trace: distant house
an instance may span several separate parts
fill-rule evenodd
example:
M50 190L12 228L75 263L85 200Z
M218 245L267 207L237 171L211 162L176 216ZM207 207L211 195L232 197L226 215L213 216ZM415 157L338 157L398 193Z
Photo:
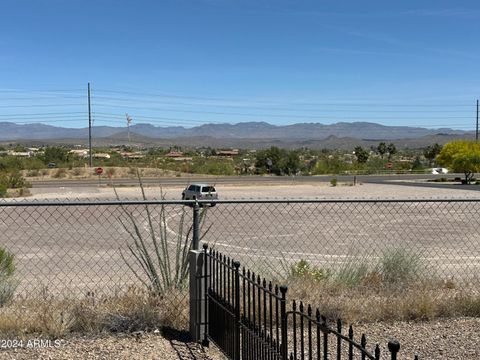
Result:
M239 150L237 149L234 149L230 150L220 150L217 152L217 156L223 156L230 157L237 156L239 154Z
M110 159L110 155L106 153L95 153L94 155L93 153L93 158L100 159Z
M19 152L10 151L9 150L8 155L19 157L33 157L34 155L35 154L31 151Z
M170 151L169 153L165 155L166 157L173 158L177 158L182 157L184 156L183 152L179 151Z
M70 150L69 153L70 154L80 157L84 158L88 156L89 151L84 149L73 149L75 150Z
M124 159L140 159L145 157L145 155L143 153L139 152L122 152L121 155Z

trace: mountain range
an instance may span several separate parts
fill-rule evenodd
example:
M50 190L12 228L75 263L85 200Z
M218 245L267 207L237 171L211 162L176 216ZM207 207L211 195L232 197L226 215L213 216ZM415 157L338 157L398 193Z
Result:
M211 145L245 147L259 147L251 145L260 144L264 146L275 145L289 147L303 146L322 147L321 143L329 145L324 147L331 147L337 145L357 143L388 141L396 142L401 141L411 145L418 142L427 144L433 141L443 143L455 138L470 138L474 133L446 128L437 129L403 126L388 126L367 122L339 123L327 125L319 123L298 123L290 125L279 126L263 122L244 122L235 124L206 124L190 128L179 126L159 127L149 124L137 124L130 127L130 137L133 142L140 144L184 143L199 146ZM88 128L67 128L35 123L31 124L16 124L12 122L0 122L0 141L32 141L57 142L61 140L78 140L88 140ZM95 143L109 144L120 143L128 140L128 133L126 127L94 126L92 130L92 137Z

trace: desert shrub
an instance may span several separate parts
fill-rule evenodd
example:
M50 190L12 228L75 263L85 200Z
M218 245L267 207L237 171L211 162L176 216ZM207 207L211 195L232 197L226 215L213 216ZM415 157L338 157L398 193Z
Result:
M10 171L12 172L5 173L1 175L0 176L0 184L1 184L5 185L8 190L8 188L15 189L25 187L29 187L30 185L23 177L19 171Z
M384 282L389 284L404 283L415 280L420 271L420 260L418 256L410 253L403 249L396 249L385 252L382 256L379 263L379 271L382 276Z
M0 275L5 276L13 276L13 275L15 271L14 260L14 256L8 252L8 251L3 248L0 248Z
M21 196L29 191L25 191L25 188L32 186L25 179L18 170L17 170L6 173L0 174L0 199L11 195L14 196ZM16 191L11 194L8 193L8 189L15 189Z
M54 173L52 176L55 178L61 178L66 177L66 169L64 168L58 168Z
M78 176L82 175L84 171L83 168L79 168L77 167L72 169L72 173L74 176Z
M182 290L186 285L188 277L188 255L192 245L191 238L193 230L193 224L185 228L186 206L182 207L177 231L173 235L167 229L167 211L164 204L153 206L146 204L144 207L146 214L147 226L148 230L146 234L141 230L143 226L141 222L135 218L134 213L122 205L122 209L128 220L120 219L121 225L133 241L127 244L128 252L133 256L135 264L140 266L141 271L136 270L130 261L126 259L125 255L121 250L121 255L128 268L132 271L136 278L153 294L162 296L173 290ZM200 214L200 229L202 229L205 222L207 208L203 208ZM143 200L147 200L139 172L137 172ZM210 227L200 235L200 241L208 232ZM165 196L161 190L160 196L163 201ZM114 186L114 191L118 200L119 196ZM175 244L172 249L171 243Z
M16 282L14 278L15 269L14 262L14 256L7 251L3 248L0 248L0 306L2 306L12 298L14 294L16 287Z
M116 168L113 167L109 167L108 169L107 167L106 173L108 177L113 177L111 176L115 175L116 171Z
M35 169L27 171L26 176L29 177L35 177L39 176L40 172L38 171L40 170Z
M349 287L353 286L358 285L363 282L365 278L369 275L370 271L368 264L361 262L349 262L351 263L346 263L334 272L332 279L337 284Z

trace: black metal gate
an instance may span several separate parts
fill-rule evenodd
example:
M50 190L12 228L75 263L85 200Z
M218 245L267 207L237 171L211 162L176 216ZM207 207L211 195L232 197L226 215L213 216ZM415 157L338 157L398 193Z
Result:
M204 246L205 266L204 272L207 276L205 283L207 323L206 328L206 337L213 342L232 360L285 359L282 355L281 339L285 331L280 314L284 314L284 326L286 326L286 316L285 301L286 287L273 287L271 282L267 285L265 280L261 281L260 277L243 268L240 272L240 263Z
M204 245L204 271L205 276L204 289L206 296L205 306L206 320L205 342L213 341L230 360L287 360L320 359L327 360L333 358L380 360L380 348L376 346L373 353L366 350L366 336L362 334L360 343L355 341L352 326L348 330L348 335L342 332L342 323L339 319L334 325L328 323L326 318L320 315L318 308L314 314L310 304L306 307L293 301L291 310L287 311L286 306L287 287L272 284L249 270L242 267L240 272L240 263ZM388 344L390 359L396 360L400 347L398 342L391 340Z
M235 286L231 286L235 281L235 272L238 272L239 263L232 264L232 262L222 260L218 253L213 252L206 257L210 260L204 263L209 266L209 276L206 282L206 289L207 299L206 304L208 317L207 328L207 333L209 340L213 341L230 359L240 359L239 355L239 342L238 313L238 291Z

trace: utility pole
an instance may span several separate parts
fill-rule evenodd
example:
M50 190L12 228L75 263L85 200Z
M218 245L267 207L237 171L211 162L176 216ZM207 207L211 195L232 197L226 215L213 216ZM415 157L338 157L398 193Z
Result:
M478 142L479 125L479 101L477 98L476 109L476 142Z
M92 164L92 142L91 132L92 128L91 113L91 107L90 88L90 83L88 83L88 110L89 130L89 163L90 169L93 165Z

